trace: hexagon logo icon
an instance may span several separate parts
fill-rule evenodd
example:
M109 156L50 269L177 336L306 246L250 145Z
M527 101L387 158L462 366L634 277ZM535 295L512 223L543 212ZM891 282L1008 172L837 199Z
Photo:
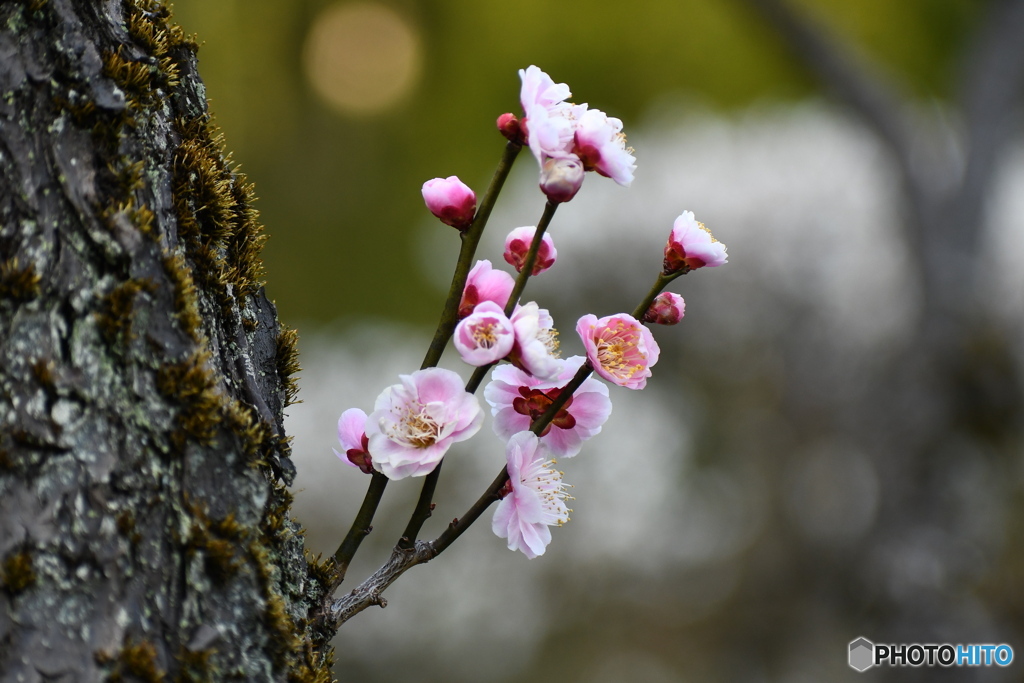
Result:
M874 651L874 644L863 637L860 637L849 643L849 666L859 672L863 672L874 665L873 657Z

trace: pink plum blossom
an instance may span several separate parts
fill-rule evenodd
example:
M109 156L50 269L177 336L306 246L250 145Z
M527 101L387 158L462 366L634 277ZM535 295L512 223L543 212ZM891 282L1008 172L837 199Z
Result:
M477 399L466 391L458 374L449 370L438 368L427 368L400 377L401 382L385 389L376 400L374 411L366 419L366 436L373 465L391 479L401 479L410 476L422 476L432 471L452 444L472 437L480 429L483 414Z
M666 325L675 325L683 318L685 311L685 303L682 297L677 294L669 292L662 292L654 300L643 317L643 322Z
M583 182L585 175L584 165L578 157L572 154L562 157L554 157L545 159L541 166L539 187L551 203L562 203L570 201L578 192Z
M506 305L516 282L510 275L504 271L493 269L490 261L485 259L477 262L468 275L458 312L460 318L464 318L472 313L477 304L483 301L492 301L502 308Z
M422 187L422 194L427 207L433 215L440 219L443 223L461 230L468 228L472 222L476 211L476 194L455 175L444 179L440 178L435 178L424 183Z
M501 307L491 301L483 301L477 305L471 314L459 322L454 331L453 342L463 361L474 366L481 366L496 362L508 355L514 344L515 337L512 323L505 315Z
M517 272L521 272L536 232L536 226L525 226L513 229L506 237L503 256L506 262L515 267ZM540 243L532 271L532 275L537 275L545 271L553 265L557 257L557 251L550 235L545 232Z
M610 382L631 389L643 389L652 373L650 369L658 360L660 349L649 330L628 314L618 314L598 319L591 313L580 318L577 325L577 331L583 341L587 357L596 373Z
M540 164L547 157L562 156L568 153L572 145L574 124L566 115L571 106L564 101L572 94L565 83L556 84L547 74L537 67L532 65L526 69L518 71L522 82L520 100L525 116L519 122L520 128L526 131L528 145Z
M573 151L581 160L586 170L596 170L599 174L612 179L619 184L627 187L631 184L636 167L632 148L627 148L621 120L608 116L598 109L586 109L586 105L580 105L574 108L575 123Z
M675 221L665 248L664 257L664 274L680 272L685 273L704 266L715 267L727 263L726 246L714 238L710 231L702 223L695 220L693 212L684 211Z
M505 441L515 434L529 429L532 423L544 413L583 364L585 360L581 355L559 361L560 371L551 380L540 380L510 365L499 366L492 372L492 381L485 387L484 396L491 408L494 432ZM611 406L607 386L593 378L587 378L539 436L542 443L555 457L572 457L579 453L583 442L598 434L611 413Z
M563 524L569 521L569 511L564 501L572 499L565 490L561 473L551 468L554 462L546 459L536 436L528 430L514 435L509 441L506 448L508 481L504 490L505 495L496 507L492 523L492 530L498 537L507 539L509 549L522 551L530 560L543 554L551 540L550 526Z
M353 467L357 467L365 473L370 474L373 470L368 449L368 439L365 432L365 427L367 416L365 412L357 408L351 408L342 413L338 421L337 433L343 452L332 449L341 461Z
M515 343L509 357L509 361L521 369L536 377L549 379L559 371L557 330L553 328L553 321L548 311L540 308L534 301L523 305L517 305L511 317L511 321L515 332Z

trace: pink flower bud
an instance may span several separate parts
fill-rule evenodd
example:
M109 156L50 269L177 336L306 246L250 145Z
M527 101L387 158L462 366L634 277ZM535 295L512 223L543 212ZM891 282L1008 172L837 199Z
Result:
M534 238L536 226L526 226L514 229L510 232L505 241L504 260L515 268L517 272L521 272L528 252ZM545 233L539 246L531 275L537 275L551 267L555 262L557 255L552 239L549 234Z
M525 144L526 140L525 132L521 126L519 121L515 115L511 113L505 113L498 117L497 122L497 127L503 136L511 142L521 144Z
M573 198L580 188L584 179L585 173L583 165L575 155L547 158L542 165L539 186L551 202L556 203L568 202Z
M337 432L339 441L344 452L333 449L336 455L346 464L358 468L366 474L372 473L373 469L370 455L368 451L368 438L365 433L366 413L356 407L345 411L339 418Z
M472 313L477 304L483 301L492 301L502 308L506 305L516 282L511 275L503 271L493 269L490 261L485 259L477 262L468 275L467 280L458 310L459 318L465 318Z
M685 273L704 266L715 267L727 263L727 254L725 245L716 240L704 224L696 221L692 212L684 211L675 221L664 251L664 274L671 274L679 272Z
M643 322L667 325L675 325L684 317L685 305L683 298L675 293L663 292L657 296L643 316Z
M474 192L456 176L451 176L445 179L436 178L423 183L422 194L427 207L432 213L444 223L460 230L465 230L472 222L476 209L476 198Z

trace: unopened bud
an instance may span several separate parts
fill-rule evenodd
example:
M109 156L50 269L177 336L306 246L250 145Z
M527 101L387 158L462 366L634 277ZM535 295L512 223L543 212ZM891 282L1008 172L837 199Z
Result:
M685 309L685 303L682 297L674 293L668 292L663 292L656 297L643 317L643 322L667 325L678 324L684 315Z
M525 144L525 133L519 121L515 115L511 113L505 113L498 117L496 124L498 129L504 137L510 141L520 144Z
M521 272L536 231L536 226L526 226L514 229L510 232L505 241L505 248L503 256L506 262L515 267L517 272ZM545 233L542 237L531 274L537 275L551 267L557 258L557 252L550 234Z
M435 178L424 183L422 190L422 194L427 207L432 213L444 223L462 231L469 227L473 220L476 209L476 200L475 193L456 176L451 176L445 179Z
M567 202L573 198L580 188L584 179L585 171L583 165L575 155L565 157L549 158L544 161L540 174L540 188L552 203L558 203Z

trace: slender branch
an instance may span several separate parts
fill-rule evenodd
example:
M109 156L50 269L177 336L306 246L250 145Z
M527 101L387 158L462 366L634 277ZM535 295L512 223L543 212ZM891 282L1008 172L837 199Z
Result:
M519 143L508 141L487 190L470 227L460 235L462 244L452 282L437 329L420 368L436 367L457 323L458 308L472 262L481 236L497 198L522 147ZM333 588L337 588L342 582L353 557L362 541L371 529L372 520L385 490L388 480L384 475L374 472L359 512L344 539L335 554L336 572ZM429 517L429 499L426 512ZM432 487L428 495L433 494Z
M493 481L461 518L454 519L440 536L432 542L412 541L405 548L400 544L395 547L388 562L347 595L337 600L328 607L327 618L335 628L368 607L375 605L387 606L381 593L403 573L414 566L428 562L445 550L467 530L486 510L490 505L500 499L500 492L509 478L507 468L503 467ZM559 411L593 371L591 364L587 360L553 401L546 411L531 424L531 431L539 435L553 420ZM651 289L637 307L633 316L639 319L666 285L682 273L668 275L659 274Z
M436 367L458 321L458 308L475 253L477 246L499 193L521 148L520 144L509 141L506 145L504 152L471 226L461 235L462 245L450 288L437 329L420 368Z
M359 585L347 594L333 602L327 609L326 619L335 631L348 620L368 607L374 605L386 608L387 604L381 593L411 567L427 562L436 555L429 543L419 541L410 549L395 548L387 562Z
M349 565L360 543L372 531L372 520L378 505L388 481L387 477L374 470L371 474L371 482L362 504L347 535L335 553L335 581L332 590L342 583Z
M638 320L641 320L654 300L664 289L667 284L682 275L690 271L679 271L669 274L659 273L653 285L647 294L633 311L632 316Z
M430 516L433 508L433 497L441 471L442 459L434 469L425 476L421 491L409 521L398 543L398 547L407 551L413 547L423 525ZM557 208L557 204L548 201L537 227L523 266L518 275L504 311L506 316L511 315L531 275L544 234ZM496 363L490 363L475 369L464 389L474 395L489 370Z
M416 504L405 529L398 543L398 547L404 549L412 548L416 541L422 526L431 515L433 507L433 497L444 461L443 457L434 469L426 475Z

